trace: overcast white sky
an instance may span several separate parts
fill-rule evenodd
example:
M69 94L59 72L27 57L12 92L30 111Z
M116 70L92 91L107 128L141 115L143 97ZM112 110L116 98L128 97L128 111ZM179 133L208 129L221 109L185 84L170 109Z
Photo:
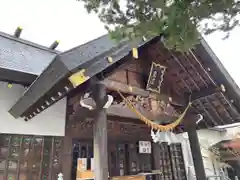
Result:
M105 29L98 19L96 15L88 15L83 7L83 4L74 0L0 0L0 31L7 33L13 33L17 26L23 27L23 33L20 37L48 47L54 40L60 40L59 50L66 50L96 38L106 33ZM239 67L240 63L238 52L240 49L240 28L233 30L229 39L223 41L220 34L215 34L206 38L209 44L225 66L239 86L240 84L240 71Z

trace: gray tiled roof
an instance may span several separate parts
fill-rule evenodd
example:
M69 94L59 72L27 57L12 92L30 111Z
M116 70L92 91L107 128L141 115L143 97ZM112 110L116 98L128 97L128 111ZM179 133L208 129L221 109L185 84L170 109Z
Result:
M40 75L43 70L51 63L55 56L56 56L57 52L31 42L23 40L19 38L14 37L1 32L0 33L0 68L2 68L16 71L21 72L23 72L36 75Z
M117 66L116 64L130 53L132 49L132 45L129 41L125 40L118 42L113 41L107 34L96 39L61 53L57 55L55 59L50 64L32 84L22 97L19 100L11 109L9 112L16 118L22 115L29 108L35 104L47 93L51 91L55 91L54 87L58 85L71 74L81 69L86 69L85 76L92 77L109 67ZM138 47L143 45L148 42L143 42L140 40L135 43ZM110 63L107 59L110 55L114 60ZM55 94L58 92L53 92L51 93ZM60 89L56 90L60 92Z

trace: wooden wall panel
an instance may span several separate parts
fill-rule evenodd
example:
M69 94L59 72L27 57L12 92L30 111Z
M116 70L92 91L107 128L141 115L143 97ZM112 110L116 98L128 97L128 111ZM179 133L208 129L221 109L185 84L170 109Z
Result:
M108 121L108 139L111 140L113 139L118 140L135 140L140 138L143 140L151 140L150 132L150 128L146 125L138 125L131 123L123 123L115 121ZM68 124L68 128L65 130L69 132L67 136L74 138L88 139L92 139L93 137L93 127L92 123L76 122L73 124Z
M144 73L146 69L143 69L148 67L145 66L144 68L142 61L142 59L135 60L135 59L131 61L127 64L125 65L124 65L123 69L134 72L139 73Z
M140 88L145 89L144 81L143 80L143 75L140 74L135 72L127 71L128 84L132 86Z
M119 70L115 72L115 73L108 77L108 79L119 82L126 84L127 84L127 75L126 70L122 69Z
M60 156L62 141L62 137L35 136L23 135L1 134L0 137L1 144L0 145L0 177L2 176L4 180L48 180L57 180L57 175L60 171Z
M111 75L108 79L130 85L136 87L145 89L147 79L144 80L143 77L145 77L147 78L150 67L147 66L149 65L142 65L144 64L142 59L137 59L139 60L131 60L126 64L125 64L118 70Z

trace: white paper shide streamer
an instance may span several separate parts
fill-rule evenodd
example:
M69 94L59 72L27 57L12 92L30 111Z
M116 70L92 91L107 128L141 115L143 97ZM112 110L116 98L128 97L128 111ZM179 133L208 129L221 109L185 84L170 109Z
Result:
M167 131L163 132L157 131L155 134L153 130L151 130L151 136L154 143L160 143L167 142L168 144L177 143L181 143L181 141L177 136L176 134L170 131Z

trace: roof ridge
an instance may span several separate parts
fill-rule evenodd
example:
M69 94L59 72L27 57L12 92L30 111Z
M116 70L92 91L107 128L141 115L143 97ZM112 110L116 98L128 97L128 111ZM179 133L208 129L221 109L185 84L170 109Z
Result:
M35 43L31 41L20 38L17 38L10 34L5 33L0 31L0 36L1 36L8 39L24 44L31 46L35 48L36 48L46 51L51 52L57 54L61 53L60 51L54 50L51 49L45 46Z

